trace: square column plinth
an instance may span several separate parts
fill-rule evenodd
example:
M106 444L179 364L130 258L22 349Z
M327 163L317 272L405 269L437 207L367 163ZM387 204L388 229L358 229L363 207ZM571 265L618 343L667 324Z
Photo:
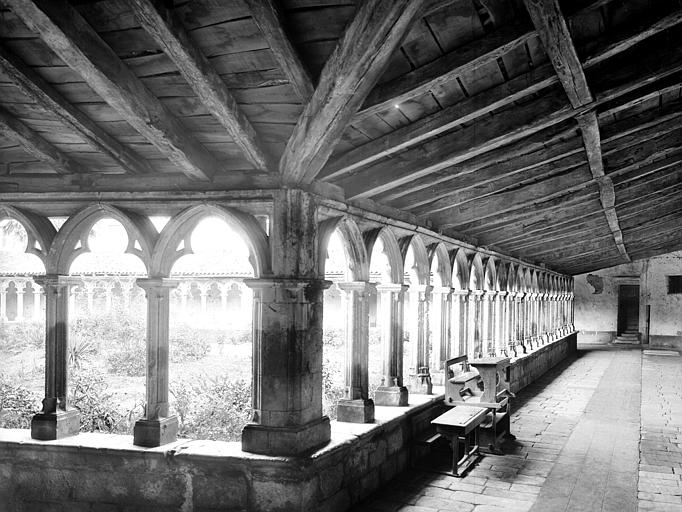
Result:
M275 454L285 456L294 456L303 454L314 450L329 442L331 436L330 419L325 416L302 425L286 426L276 426L251 423L247 424L242 431L242 450L253 453L268 455Z
M337 421L355 423L373 423L375 418L374 413L374 401L370 399L343 399L338 401L337 410Z
M145 447L156 447L173 442L177 439L178 425L178 419L174 416L152 420L144 419L137 420L134 426L134 445Z
M404 386L381 386L376 389L374 399L375 404L379 406L391 406L395 407L398 406L402 407L408 405L408 395L409 397L408 389Z
M52 412L41 412L34 415L31 421L31 438L39 440L53 440L60 439L78 434L80 425L80 415L78 410L74 409Z

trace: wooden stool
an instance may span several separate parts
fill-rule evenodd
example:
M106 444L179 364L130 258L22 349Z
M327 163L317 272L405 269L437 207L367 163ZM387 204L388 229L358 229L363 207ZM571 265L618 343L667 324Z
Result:
M438 433L449 439L452 447L452 472L453 476L459 476L475 462L479 451L478 434L478 427L486 417L487 410L475 407L457 406L436 418L431 423L435 425Z

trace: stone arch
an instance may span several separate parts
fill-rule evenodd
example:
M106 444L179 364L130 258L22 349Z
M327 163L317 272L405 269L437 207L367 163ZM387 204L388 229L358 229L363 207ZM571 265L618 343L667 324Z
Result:
M396 237L392 230L388 227L384 227L365 232L363 237L366 247L366 251L369 256L369 263L371 266L371 257L375 243L380 238L383 244L384 253L387 257L390 267L390 275L392 283L399 284L403 284L403 260L401 251Z
M319 273L322 277L325 273L326 251L330 238L335 230L338 229L342 235L344 250L353 280L358 281L369 281L369 258L360 229L352 218L348 217L334 217L321 222L318 229Z
M154 248L150 269L150 277L165 277L169 275L174 263L182 256L191 253L190 237L194 229L201 220L207 217L217 217L223 220L242 236L249 250L249 260L254 270L254 276L259 277L271 273L268 237L262 227L254 217L237 209L215 205L207 204L190 207L171 218L162 231ZM180 242L184 242L183 248L178 250Z
M429 267L432 268L434 259L437 259L437 268L436 270L439 275L442 285L446 287L450 287L452 283L452 273L448 251L443 243L436 243L438 244L433 244L428 248L429 258Z
M519 264L516 269L516 281L517 291L522 292L526 292L527 290L526 285L524 268Z
M128 235L128 245L125 252L139 257L149 272L152 255L152 249L158 237L156 230L149 218L135 213L123 210L111 205L103 204L96 204L85 208L69 218L57 233L50 247L47 269L47 273L67 274L74 259L81 254L89 252L88 241L88 236L93 225L100 220L106 218L111 218L121 223Z
M527 292L533 292L532 279L532 270L529 268L525 268L523 275L524 284L526 293Z
M506 263L500 260L496 264L496 275L497 279L496 286L497 290L502 291L508 291L508 271Z
M538 278L538 273L540 273L536 270L531 270L531 290L536 293L540 291L539 283Z
M463 290L468 289L469 283L469 262L464 249L459 249L457 249L453 260L452 283L454 288Z
M37 256L43 263L47 271L48 261L48 254L57 232L55 228L48 219L30 212L25 212L17 208L2 205L0 208L0 220L7 218L15 220L23 226L27 234L27 245L24 252Z
M546 287L546 282L547 274L544 272L538 272L538 291L543 294L546 293L547 285Z
M518 291L517 270L517 266L512 262L510 262L507 268L507 291L512 292Z
M430 279L430 269L428 252L422 238L418 235L411 235L400 240L402 258L403 262L406 262L407 253L410 247L412 248L414 259L414 273L421 285L428 284ZM403 270L407 273L407 268Z
M495 261L493 257L489 257L482 261L483 265L484 273L483 288L488 291L493 291L498 290L497 283L497 275L496 270Z
M470 290L483 289L484 287L484 272L483 263L481 257L479 253L475 253L469 256L469 281L468 285Z

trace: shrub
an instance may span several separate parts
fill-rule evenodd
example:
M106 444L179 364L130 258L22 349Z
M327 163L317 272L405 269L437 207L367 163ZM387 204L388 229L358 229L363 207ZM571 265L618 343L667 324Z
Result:
M118 375L123 375L131 377L144 376L146 372L146 345L145 341L139 338L133 338L121 345L116 347L107 353L106 362L107 372Z
M40 398L22 386L14 385L8 377L0 374L0 428L30 428L31 417L40 410Z
M343 329L325 329L323 333L323 343L325 346L338 347L345 345L345 333Z
M198 361L207 355L210 349L210 343L212 339L217 343L217 338L220 333L216 331L211 331L204 329L196 329L184 324L180 324L171 330L170 345L170 360L175 363Z
M332 419L336 419L336 407L339 400L345 396L345 392L343 368L343 359L336 358L325 356L324 360L322 376L323 384L323 413Z
M203 439L233 441L239 440L244 426L251 418L251 383L244 380L231 381L225 377L212 379L204 377L194 377L193 379L177 383L171 387L170 391L174 401L174 407L180 423L179 432L180 436L198 439Z
M142 415L142 404L137 403L127 411L120 410L117 397L112 393L108 391L108 385L104 376L95 370L83 371L72 371L69 396L70 405L76 408L80 411L81 430L90 432L131 433L135 419Z

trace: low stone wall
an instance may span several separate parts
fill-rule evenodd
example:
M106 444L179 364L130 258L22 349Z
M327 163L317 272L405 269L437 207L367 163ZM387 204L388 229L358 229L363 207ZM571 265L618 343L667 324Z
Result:
M411 394L409 407L376 407L374 424L356 424L332 422L332 443L306 458L269 457L242 452L239 443L204 441L181 441L157 448L148 449L132 446L132 437L101 434L84 434L57 441L33 441L28 430L0 430L0 509L4 512L79 512L83 511L130 512L289 511L344 511L379 488L409 465L411 441L429 427L430 421L444 410L441 393L429 396ZM575 333L515 359L511 366L511 389L516 393L576 350Z
M184 441L149 450L133 446L131 437L101 434L83 434L63 440L43 442L32 440L27 430L0 430L0 510L7 512L31 511L52 512L109 511L113 512L196 511L342 511L366 497L408 466L411 440L428 427L432 419L442 412L442 395L412 395L410 407L377 407L375 424L345 424L333 422L331 444L307 457L292 458L259 456L241 451L239 443L203 441Z
M577 351L577 333L574 332L564 337L542 346L526 354L522 354L518 357L512 360L510 371L510 385L511 391L515 393L522 389L536 380L547 371L566 358Z

